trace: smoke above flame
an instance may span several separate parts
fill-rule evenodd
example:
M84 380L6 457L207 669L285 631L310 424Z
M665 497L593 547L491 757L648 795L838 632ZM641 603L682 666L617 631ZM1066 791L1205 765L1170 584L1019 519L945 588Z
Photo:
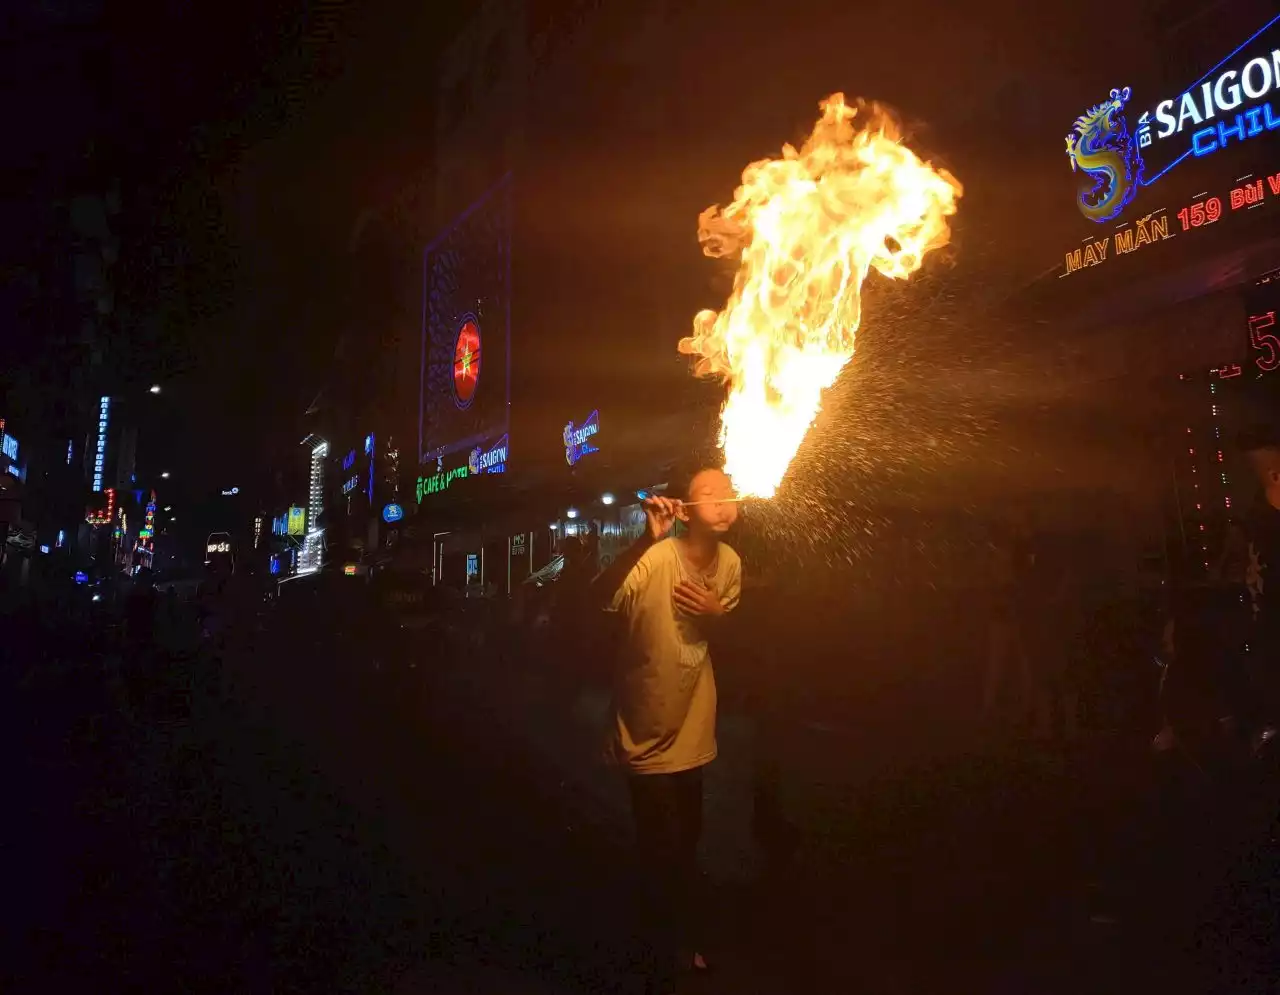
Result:
M862 310L862 285L871 269L893 279L904 279L920 268L926 253L945 245L951 236L948 222L963 191L960 183L946 170L932 168L901 143L901 131L886 111L876 104L849 105L839 92L821 102L821 116L800 150L785 144L780 158L759 160L747 166L730 205L710 207L699 216L699 240L707 257L741 256L732 292L722 311L704 310L695 316L693 334L679 343L680 352L697 356L695 374L723 378L729 392L722 411L720 439L727 471L742 496L772 497L819 410L822 395L853 356Z

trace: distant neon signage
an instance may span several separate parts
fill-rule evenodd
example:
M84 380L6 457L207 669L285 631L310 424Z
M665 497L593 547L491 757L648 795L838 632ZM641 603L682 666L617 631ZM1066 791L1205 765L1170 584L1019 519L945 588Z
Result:
M1112 235L1085 239L1079 247L1065 253L1064 271L1060 276L1067 276L1175 237L1179 234L1192 233L1256 208L1268 207L1280 198L1280 171L1265 176L1237 181L1230 189L1222 188L1193 202L1151 213L1117 229Z
M473 475L505 472L508 453L508 435L504 434L493 446L486 450L482 447L477 447L472 450L469 456L468 465L469 472Z
M356 457L356 452L353 448L343 459L342 467L344 471L349 469L354 465Z
M359 479L357 476L353 476L344 483L342 487L343 494L348 494L356 489L359 484Z
M11 460L15 462L18 460L19 444L16 438L0 430L0 451Z
M459 408L465 409L469 407L474 398L481 370L481 336L478 321L474 315L468 314L463 317L455 337L452 378L455 402Z
M470 477L488 474L498 474L506 472L509 450L509 436L505 434L489 448L477 447L468 454L467 463L456 467L446 468L442 457L437 458L435 474L418 477L416 489L417 500L420 504L424 497L445 491L457 481Z
M1120 215L1133 200L1139 189L1153 185L1187 157L1203 157L1219 150L1280 129L1279 105L1268 99L1280 89L1280 47L1275 47L1275 38L1264 39L1280 22L1277 15L1212 67L1177 97L1162 100L1137 118L1137 130L1131 130L1124 110L1133 94L1129 86L1111 90L1109 99L1087 110L1075 122L1065 141L1071 168L1085 178L1076 200L1081 213L1094 223L1106 223Z
M389 524L401 521L404 517L404 511L401 505L394 503L389 503L382 509L382 517L384 521Z
M109 418L110 396L101 396L95 445L93 481L93 492L101 492L103 488L103 481Z
M599 433L599 414L598 410L591 413L581 426L577 426L571 421L564 427L563 434L566 462L572 466L585 456L600 451L590 440Z
M231 544L225 541L207 543L206 550L207 553L229 553L231 550Z
M239 494L240 489L236 486L228 489L221 490L222 496L234 496Z
M293 506L289 508L287 516L287 535L303 535L306 531L306 511L301 507L297 506Z
M91 509L85 518L88 523L95 526L110 524L115 519L116 504L116 492L114 488L109 488L105 490L106 504L104 509Z

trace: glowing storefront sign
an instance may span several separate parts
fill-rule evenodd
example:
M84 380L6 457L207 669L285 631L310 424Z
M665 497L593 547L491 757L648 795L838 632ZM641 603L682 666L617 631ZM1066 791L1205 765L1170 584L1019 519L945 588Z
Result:
M401 521L404 517L404 511L401 505L394 503L390 503L383 507L382 515L383 521L389 524Z
M94 492L101 492L103 488L103 480L109 419L110 396L101 396L95 444L94 459L93 486Z
M0 449L6 457L15 462L18 461L19 444L17 439L0 429Z
M599 431L599 413L597 409L591 413L581 426L577 426L571 421L564 427L563 434L566 462L572 466L585 456L599 451L597 446L590 441Z
M1131 130L1124 110L1132 95L1130 86L1111 90L1108 99L1084 112L1075 122L1065 141L1071 168L1086 179L1076 201L1081 212L1088 219L1102 225L1117 217L1132 201L1140 188L1153 185L1187 157L1203 157L1226 147L1280 129L1280 105L1273 96L1280 92L1280 51L1275 38L1264 39L1280 22L1278 14L1212 67L1179 96L1158 101L1154 108L1138 115L1136 130Z
M508 453L508 436L504 434L493 446L486 450L481 447L477 447L470 453L468 461L468 468L471 475L490 474L505 472Z
M478 446L469 453L467 463L463 465L446 469L442 457L437 458L435 474L428 476L420 476L417 481L417 500L420 504L424 497L447 490L455 481L475 476L505 473L509 454L509 436L505 434L488 449Z
M207 553L229 553L231 550L231 544L226 541L220 541L218 542L211 542L207 543L206 550Z
M223 489L221 492L222 496L234 496L239 494L240 489L236 486L228 489Z
M305 509L298 506L293 506L289 508L287 515L287 535L304 535L306 531L306 516Z

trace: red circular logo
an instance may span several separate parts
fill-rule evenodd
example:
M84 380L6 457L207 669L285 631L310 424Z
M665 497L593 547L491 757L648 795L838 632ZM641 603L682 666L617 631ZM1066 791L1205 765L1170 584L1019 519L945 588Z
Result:
M453 367L453 384L456 401L459 407L466 408L472 402L477 387L481 365L481 340L479 327L474 317L468 316L459 327L455 341Z

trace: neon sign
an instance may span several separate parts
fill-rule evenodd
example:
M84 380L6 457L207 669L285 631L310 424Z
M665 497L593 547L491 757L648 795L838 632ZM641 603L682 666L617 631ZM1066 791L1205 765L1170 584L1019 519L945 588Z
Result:
M101 396L95 450L95 457L93 477L93 490L100 493L103 489L103 479L109 416L110 396Z
M429 476L421 476L417 478L416 493L418 504L427 496L445 491L456 481L479 475L505 473L509 454L509 436L505 434L489 448L477 447L470 452L466 464L446 469L442 457L437 457L435 473Z
M1255 350L1264 354L1255 358L1255 363L1261 372L1271 372L1280 367L1280 339L1273 331L1276 325L1276 316L1274 310L1264 314L1250 316L1248 320L1251 347Z
M17 462L18 458L19 444L15 437L0 430L0 451L12 461Z
M357 476L353 476L344 483L342 487L343 494L348 494L358 486L359 481Z
M1085 218L1100 224L1114 219L1131 203L1139 189L1152 185L1188 157L1202 157L1280 128L1280 107L1272 96L1280 91L1280 47L1247 50L1280 23L1278 14L1189 86L1180 96L1159 101L1153 111L1145 111L1137 118L1137 130L1131 132L1124 110L1133 92L1127 87L1111 90L1109 99L1089 109L1076 120L1065 144L1072 169L1087 178L1078 194L1077 204Z
M592 412L581 426L577 426L571 421L564 426L563 435L566 461L570 466L574 465L585 456L599 451L597 446L593 445L590 440L599 432L599 410Z
M105 509L96 509L89 512L86 517L86 521L90 524L96 526L108 524L114 520L116 507L116 492L114 488L108 488L105 492L107 503Z
M342 467L344 471L350 469L354 464L356 457L356 452L353 448L343 459Z
M389 503L383 508L382 515L383 521L389 524L398 522L404 518L404 512L402 506L395 503Z
M490 474L505 472L509 446L508 441L508 435L504 434L491 448L485 450L481 447L474 448L468 457L468 470L471 475Z
M455 339L452 376L455 399L458 408L467 409L473 401L481 370L481 339L479 326L475 315L464 315Z
M1086 238L1079 247L1065 253L1064 277L1174 237L1180 233L1189 233L1209 227L1228 218L1269 204L1280 199L1280 172L1257 178L1249 177L1236 182L1230 190L1224 189L1174 210L1164 209L1153 212L1117 229L1113 235Z

